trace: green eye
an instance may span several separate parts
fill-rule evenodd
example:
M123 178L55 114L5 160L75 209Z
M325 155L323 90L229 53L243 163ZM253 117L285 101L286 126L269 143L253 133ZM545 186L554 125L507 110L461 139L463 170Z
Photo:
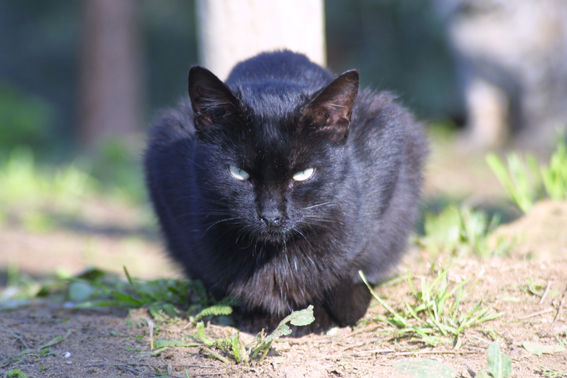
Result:
M249 178L249 174L244 170L232 165L229 168L229 170L232 176L238 180L243 181L247 180Z
M298 172L293 175L293 180L300 182L308 179L312 176L314 172L314 168L309 168L302 171Z

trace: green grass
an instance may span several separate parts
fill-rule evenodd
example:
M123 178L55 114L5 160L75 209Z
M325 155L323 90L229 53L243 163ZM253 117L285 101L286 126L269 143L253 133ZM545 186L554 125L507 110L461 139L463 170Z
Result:
M47 165L37 159L31 150L23 148L16 148L12 150L0 160L0 225L10 224L19 226L30 233L47 233L78 222L84 222L85 214L85 203L95 204L102 201L137 211L143 223L149 223L150 214L143 184L140 164L124 152L120 153L119 147L109 148L109 152L94 160L85 159L58 165Z
M106 142L102 147L99 154L95 157L92 157L81 160L81 164L98 182L98 191L105 196L138 206L146 202L146 195L142 170L142 164L139 151L133 151L131 147L119 140Z
M24 348L18 355L9 360L4 361L0 364L0 368L4 368L10 365L18 362L24 358L31 355L37 359L37 358L54 355L56 354L50 348L62 342L71 334L71 330L67 330L66 333L55 337L42 343L39 347L33 348L29 347L25 341L16 334L14 332L13 336L17 338ZM20 377L27 377L21 370L17 369L13 369L8 372L14 372L15 375L9 375L7 376Z
M450 378L458 376L457 371L450 366L442 363L438 361L420 358L410 358L406 359L398 360L393 363L393 367L405 376L429 378L428 377ZM499 346L495 343L491 343L487 349L487 366L479 371L474 376L481 378L505 378L512 375L512 362L510 357L500 351Z
M21 148L12 149L6 157L0 160L0 205L23 205L28 208L48 204L59 209L77 208L84 199L94 199L103 197L107 200L119 200L134 204L139 204L145 200L145 195L140 162L132 157L125 147L115 143L106 145L99 157L87 159L83 158L69 163L56 165L46 165L38 161L31 149Z
M51 276L41 280L33 279L21 274L16 268L9 267L7 271L7 282L5 287L0 290L0 308L13 307L19 305L25 305L37 299L44 299L65 302L68 307L81 308L108 307L112 306L133 308L148 307L154 316L163 313L178 317L181 313L179 309L186 308L190 302L190 296L193 300L193 306L189 310L199 312L204 307L211 305L215 299L208 295L199 281L163 279L149 280L143 280L133 279L125 267L124 271L126 280L122 279L116 274L107 272L94 268L89 269L75 276L70 276L63 272L57 272Z
M81 197L92 195L95 191L97 181L84 171L73 164L49 170L38 165L32 152L26 149L14 149L6 160L0 163L0 203L5 205L17 203L22 203L29 207L43 203L49 203L54 206L60 207L79 206Z
M392 335L394 339L408 338L414 341L419 341L432 346L446 342L457 344L459 337L468 329L497 318L503 315L492 312L491 308L484 306L481 300L472 305L465 305L471 284L467 286L468 281L464 280L456 284L449 283L448 276L449 269L443 269L438 272L435 278L424 277L420 279L420 285L418 289L414 284L414 279L409 273L407 280L409 292L413 298L412 303L405 302L396 309L390 305L376 294L367 281L362 272L359 272L364 282L377 302L387 311L387 316L379 316L376 320L389 324L392 328Z
M16 269L9 269L6 288L0 292L0 308L11 308L28 304L40 298L64 302L68 308L89 308L108 307L147 308L153 320L148 325L150 329L150 355L157 355L169 348L198 346L205 349L207 355L225 362L247 363L254 361L262 361L270 350L273 342L283 336L291 334L291 326L306 326L314 321L312 305L303 310L293 312L282 320L274 331L267 335L264 331L257 334L253 342L245 344L241 341L239 332L227 337L214 337L207 333L207 323L212 319L221 324L232 324L230 317L233 311L234 300L227 298L218 301L210 295L199 281L159 279L155 280L138 280L133 278L124 267L125 280L114 274L97 269L91 269L72 277L62 274L52 277L42 284L19 274ZM161 324L173 320L183 320L188 322L189 337L183 340L154 339L154 329Z
M19 369L12 369L8 371L5 376L9 378L26 378L28 377L24 372Z
M546 286L545 283L534 283L531 278L527 278L527 283L523 286L524 290L527 294L532 295L538 297L542 297L545 291Z
M511 242L502 239L493 244L489 243L489 234L500 224L500 218L497 214L491 217L483 211L474 209L464 206L458 207L454 205L449 205L438 214L426 213L424 221L424 236L417 238L417 244L431 256L436 256L445 253L455 256L476 255L480 257L496 256L506 254L512 246Z
M427 378L431 377L442 378L453 378L457 376L457 371L452 367L435 360L419 358L408 358L394 361L392 364L395 369L404 376L418 378Z
M239 331L230 336L219 338L212 338L205 333L205 324L199 321L196 325L197 332L189 336L198 344L192 346L200 346L205 349L208 356L227 363L231 360L238 364L256 361L260 362L264 360L271 348L273 342L282 336L286 336L292 333L291 325L298 327L309 325L315 320L313 316L313 306L309 306L303 310L295 311L281 320L275 330L268 334L263 331L259 332L251 343L246 344L241 340ZM182 341L168 340L165 348L172 346L188 346ZM162 352L159 348L156 352Z
M98 195L97 181L82 169L75 164L48 168L38 164L32 152L26 149L14 149L5 160L0 161L0 223L18 225L28 232L33 233L45 233L53 231L61 226L61 222L75 218L80 211L82 205L85 200L91 200Z
M532 208L535 202L546 197L559 201L567 199L567 143L564 138L560 138L556 148L548 163L539 166L533 154L526 154L523 158L517 153L507 154L506 163L495 154L488 154L486 158L487 163L505 189L515 205L526 214Z
M128 271L124 266L125 281L117 275L97 269L90 269L79 275L47 284L38 292L38 296L43 297L59 298L66 301L68 307L81 308L110 307L119 307L136 308L147 307L150 313L154 319L164 319L185 316L187 311L197 311L217 303L205 290L199 281L163 279L147 280L139 280L131 277ZM194 305L188 310L187 307L191 301L191 297Z
M545 190L545 191L550 198L558 201L567 199L567 143L562 141L557 147L550 159L549 164L540 168L540 172Z
M476 377L481 378L505 378L511 376L513 372L512 369L512 361L510 357L502 352L501 352L499 347L497 343L493 342L488 346L487 353L487 366L476 374Z
M537 162L534 156L528 154L524 160L516 153L509 153L506 159L507 165L495 154L489 154L486 158L487 163L515 204L522 211L526 213L530 210L536 199L541 196L536 192L539 185L539 180Z
M42 283L37 280L20 273L18 269L14 266L9 265L6 269L6 283L4 287L0 286L0 310L14 308L28 304L35 298L36 298L42 287Z

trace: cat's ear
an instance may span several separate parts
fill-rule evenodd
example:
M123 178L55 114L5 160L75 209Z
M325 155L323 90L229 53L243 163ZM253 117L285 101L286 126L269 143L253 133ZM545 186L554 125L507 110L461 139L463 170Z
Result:
M337 141L344 140L348 134L349 126L351 119L353 107L358 93L359 83L359 73L355 70L349 70L339 76L328 85L315 94L314 98L304 107L300 121L300 123L309 125L308 128L315 128L316 131L324 132L329 135L332 140Z
M240 107L239 101L225 84L211 72L203 67L195 66L190 69L188 77L188 91L194 114L195 126L197 130L201 130L206 127L222 121L238 114Z

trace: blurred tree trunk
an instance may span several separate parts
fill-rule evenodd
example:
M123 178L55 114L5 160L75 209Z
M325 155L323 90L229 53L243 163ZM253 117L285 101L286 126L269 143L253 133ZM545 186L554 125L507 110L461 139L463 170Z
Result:
M79 136L81 145L91 151L97 149L104 142L114 138L121 138L127 143L129 138L141 129L141 107L142 99L140 43L137 4L135 0L82 0L82 20L80 82L80 123Z
M201 62L224 80L234 64L259 52L285 48L304 53L314 62L325 65L326 61L325 49L323 0L196 0L199 46Z

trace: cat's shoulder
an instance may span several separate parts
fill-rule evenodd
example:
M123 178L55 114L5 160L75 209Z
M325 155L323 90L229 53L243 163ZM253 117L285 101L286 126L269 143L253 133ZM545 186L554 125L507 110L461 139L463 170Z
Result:
M353 112L353 125L358 125L360 129L394 126L400 124L413 125L419 127L413 116L399 101L398 96L393 93L386 91L377 92L366 88L362 88L359 93L357 99Z
M149 138L151 143L160 144L167 144L182 139L193 138L196 133L193 120L193 111L190 103L188 99L182 99L176 107L163 110L158 113L149 132Z
M371 155L381 149L376 149L377 145L383 148L394 148L404 149L416 159L421 159L428 153L427 140L424 125L416 119L408 109L402 105L395 94L388 92L377 92L361 88L353 114L353 119L351 129L352 136L351 141L356 148Z

